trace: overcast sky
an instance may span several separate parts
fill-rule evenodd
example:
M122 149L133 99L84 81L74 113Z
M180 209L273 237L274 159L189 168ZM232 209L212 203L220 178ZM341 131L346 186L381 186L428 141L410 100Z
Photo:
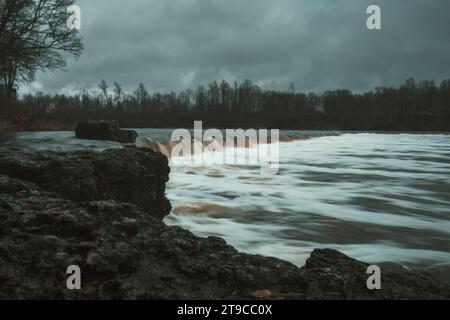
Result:
M82 33L85 50L78 61L69 60L67 72L38 74L34 83L21 87L21 93L40 91L55 93L94 88L104 78L109 84L117 80L127 91L134 90L141 81L151 92L179 90L222 79L231 81L249 79L264 88L284 89L293 81L298 90L320 92L328 89L347 88L358 91L372 89L378 86L398 85L409 77L439 81L450 76L450 0L338 0L94 0L77 0L82 12ZM382 10L382 31L369 31L366 26L368 4L379 4Z

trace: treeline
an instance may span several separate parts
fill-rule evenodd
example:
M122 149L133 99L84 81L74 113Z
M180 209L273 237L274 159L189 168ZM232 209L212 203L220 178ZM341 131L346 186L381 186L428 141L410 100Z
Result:
M86 119L119 120L123 127L143 127L164 128L192 127L195 120L203 120L204 126L222 128L250 127L259 128L301 129L374 130L399 131L450 131L450 80L446 80L437 85L432 81L417 82L413 79L409 79L399 87L381 88L363 93L353 93L348 90L340 90L328 91L321 94L297 92L293 84L285 91L264 90L248 80L241 83L213 82L206 87L201 85L195 90L190 89L177 93L152 93L141 83L134 93L125 93L117 82L110 86L103 80L98 89L68 96L59 94L51 95L41 93L23 96L21 102L28 111L43 118L68 122L74 122Z

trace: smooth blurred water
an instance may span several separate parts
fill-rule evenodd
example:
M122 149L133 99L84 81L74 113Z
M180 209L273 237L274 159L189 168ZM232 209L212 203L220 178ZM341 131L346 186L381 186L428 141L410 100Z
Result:
M222 166L174 170L169 185L169 195L174 207L174 214L167 219L169 223L184 226L200 235L215 235L223 237L232 245L247 252L280 257L299 265L303 264L313 249L324 247L337 249L355 258L369 262L393 262L409 265L425 264L450 265L450 135L370 134L343 134L338 136L327 136L305 141L282 143L280 147L281 169L279 175L271 177L261 177L257 168Z
M368 133L331 135L319 132L288 132L300 135L306 134L318 137L313 139L280 144L280 173L275 176L261 176L258 167L221 165L173 167L167 192L174 208L172 214L165 220L169 224L182 226L201 236L215 235L225 238L228 243L245 252L279 257L301 266L314 248L335 248L357 259L373 263L392 262L408 266L428 266L450 268L450 135L438 134L372 134ZM89 148L100 149L121 146L117 143L76 140L71 133L22 133L0 137L0 144L37 149L56 149L60 150ZM144 130L139 130L140 136L163 142L170 137L171 130Z

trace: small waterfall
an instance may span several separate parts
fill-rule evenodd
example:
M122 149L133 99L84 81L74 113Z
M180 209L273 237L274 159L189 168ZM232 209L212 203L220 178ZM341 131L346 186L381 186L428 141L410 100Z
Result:
M213 138L208 138L203 141L192 139L191 144L191 155L197 155L206 151L223 151L227 146L227 142L220 143ZM149 138L144 138L144 146L150 148L155 151L160 152L165 155L169 159L171 159L173 152L174 148L179 145L182 141L173 141L169 140L164 142L160 142L153 140ZM278 142L284 143L302 140L308 140L314 138L310 136L305 136L286 134L288 135L280 135ZM271 144L272 142L271 136L269 136L266 143L259 141L256 142L246 136L245 143L245 148L249 149L254 148L262 144ZM234 146L238 146L238 141L235 137Z

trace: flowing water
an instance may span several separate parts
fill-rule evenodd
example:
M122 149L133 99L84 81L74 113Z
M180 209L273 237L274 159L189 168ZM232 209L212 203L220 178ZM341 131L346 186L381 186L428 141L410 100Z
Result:
M288 132L294 134L316 136L312 139L280 143L280 170L277 176L261 176L259 167L223 165L173 167L167 192L174 208L172 214L165 219L168 224L182 226L201 236L221 236L240 251L282 258L301 266L314 248L334 248L360 260L376 263L390 262L410 267L421 266L443 268L450 271L450 134L387 134L353 133L330 134L325 132ZM121 146L117 143L76 140L71 132L50 133L20 133L0 137L0 144L33 149L48 149L61 150L86 148L101 149ZM139 129L140 140L145 137L157 141L167 141L172 130Z

